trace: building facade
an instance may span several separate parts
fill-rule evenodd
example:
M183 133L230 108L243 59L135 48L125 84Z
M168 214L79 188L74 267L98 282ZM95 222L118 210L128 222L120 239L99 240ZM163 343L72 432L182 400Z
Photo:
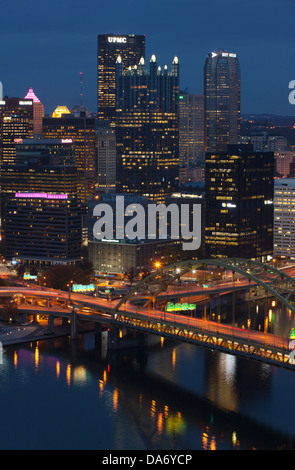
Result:
M275 179L274 192L274 257L281 257L289 259L295 259L295 180L292 178L280 178Z
M11 164L15 163L16 145L19 139L28 138L34 138L34 132L33 101L31 100L9 97L5 97L0 103L0 163L2 164L6 163Z
M213 258L234 257L265 260L273 254L273 204L274 182L274 152L254 152L252 146L248 145L235 146L229 144L227 152L206 152L205 181L205 243L206 257Z
M42 136L42 126L44 114L44 107L40 100L39 99L35 94L32 88L30 88L26 96L25 95L25 100L32 100L33 102L33 123L34 135L38 135Z
M116 61L119 55L122 58L125 70L138 64L141 58L145 58L145 35L138 35L130 34L126 35L104 34L98 34L97 41L97 104L98 118L109 121L114 126L116 103Z
M81 231L81 205L77 197L77 169L75 165L75 156L73 143L60 140L48 139L26 139L16 145L16 162L12 165L4 164L1 169L1 203L2 219L1 230L7 259L15 258L27 264L37 264L41 267L60 262L75 262L80 258L81 242L82 238Z
M96 136L97 122L96 118L88 117L83 113L78 117L74 116L70 114L62 114L61 117L45 117L43 120L43 137L46 139L62 139L63 143L69 140L75 144L75 163L77 167L78 177L78 183L77 194L79 199L86 204L88 199L94 194L97 183L97 138Z
M194 167L199 163L205 161L204 142L204 95L199 95L191 94L187 92L179 92L179 146L180 166L190 167Z
M179 65L177 56L173 60L171 73L165 65L163 70L158 66L155 55L151 56L149 71L146 67L145 60L141 59L138 65L125 72L121 57L117 58L116 113L117 167L117 175L118 187L121 192L129 192L143 195L153 200L161 201L177 187L179 167L179 124L178 119Z
M222 151L226 150L228 144L236 144L239 142L240 130L240 100L241 76L239 60L236 54L221 50L219 51L210 53L207 57L204 69L204 86L205 108L205 151Z

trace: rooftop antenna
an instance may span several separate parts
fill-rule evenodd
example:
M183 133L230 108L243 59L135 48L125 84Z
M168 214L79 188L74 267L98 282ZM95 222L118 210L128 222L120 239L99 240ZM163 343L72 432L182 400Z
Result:
M83 104L83 72L80 72L80 105L82 108Z

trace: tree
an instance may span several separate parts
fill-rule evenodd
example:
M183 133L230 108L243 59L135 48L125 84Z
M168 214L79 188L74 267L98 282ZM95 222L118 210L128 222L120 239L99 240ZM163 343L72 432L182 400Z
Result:
M139 270L133 267L131 267L125 271L124 274L127 278L131 286L136 278L139 274Z
M80 265L57 265L50 268L43 273L41 279L41 285L52 288L57 289L63 290L67 290L69 285L76 284L90 284L90 271L82 268Z

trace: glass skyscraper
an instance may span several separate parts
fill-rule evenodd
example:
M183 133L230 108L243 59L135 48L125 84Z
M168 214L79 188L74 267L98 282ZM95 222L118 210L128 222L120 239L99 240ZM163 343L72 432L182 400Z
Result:
M236 257L266 261L273 251L273 207L274 185L274 152L264 152L254 151L252 145L229 145L225 152L206 152L205 176L206 192L205 237L206 258L213 258Z
M117 165L117 173L118 189L123 192L131 192L143 195L153 200L163 201L165 197L173 191L178 183L179 163L179 126L178 122L179 64L177 56L173 60L171 73L166 66L161 70L157 63L155 55L151 56L149 70L146 70L146 65L143 57L137 66L124 72L123 61L120 56L117 61L116 112Z
M205 117L205 150L210 152L213 151L222 151L226 150L228 144L236 144L239 142L240 128L240 90L241 76L239 60L236 54L221 50L218 52L213 52L208 55L205 63L204 74Z
M114 125L115 113L116 70L116 61L119 55L122 59L125 70L138 64L141 58L145 58L145 35L138 35L130 34L126 35L104 34L98 34L97 61L97 98L98 118L110 121L111 125Z

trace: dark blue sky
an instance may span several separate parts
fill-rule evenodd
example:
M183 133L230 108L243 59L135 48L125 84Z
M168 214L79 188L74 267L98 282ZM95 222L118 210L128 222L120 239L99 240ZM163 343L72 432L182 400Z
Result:
M162 68L167 63L169 70L175 54L179 57L181 70L181 87L193 93L203 93L203 69L206 56L210 51L221 48L237 53L240 60L242 75L242 113L269 113L295 116L295 106L288 103L288 83L295 78L294 42L295 0L248 0L241 2L237 0L76 0L0 0L1 18L0 78L6 95L23 97L31 85L44 105L46 113L51 113L57 105L72 106L79 103L80 97L79 71L84 72L84 104L92 111L96 111L96 53L98 33L146 34L146 57L148 61L153 52Z

